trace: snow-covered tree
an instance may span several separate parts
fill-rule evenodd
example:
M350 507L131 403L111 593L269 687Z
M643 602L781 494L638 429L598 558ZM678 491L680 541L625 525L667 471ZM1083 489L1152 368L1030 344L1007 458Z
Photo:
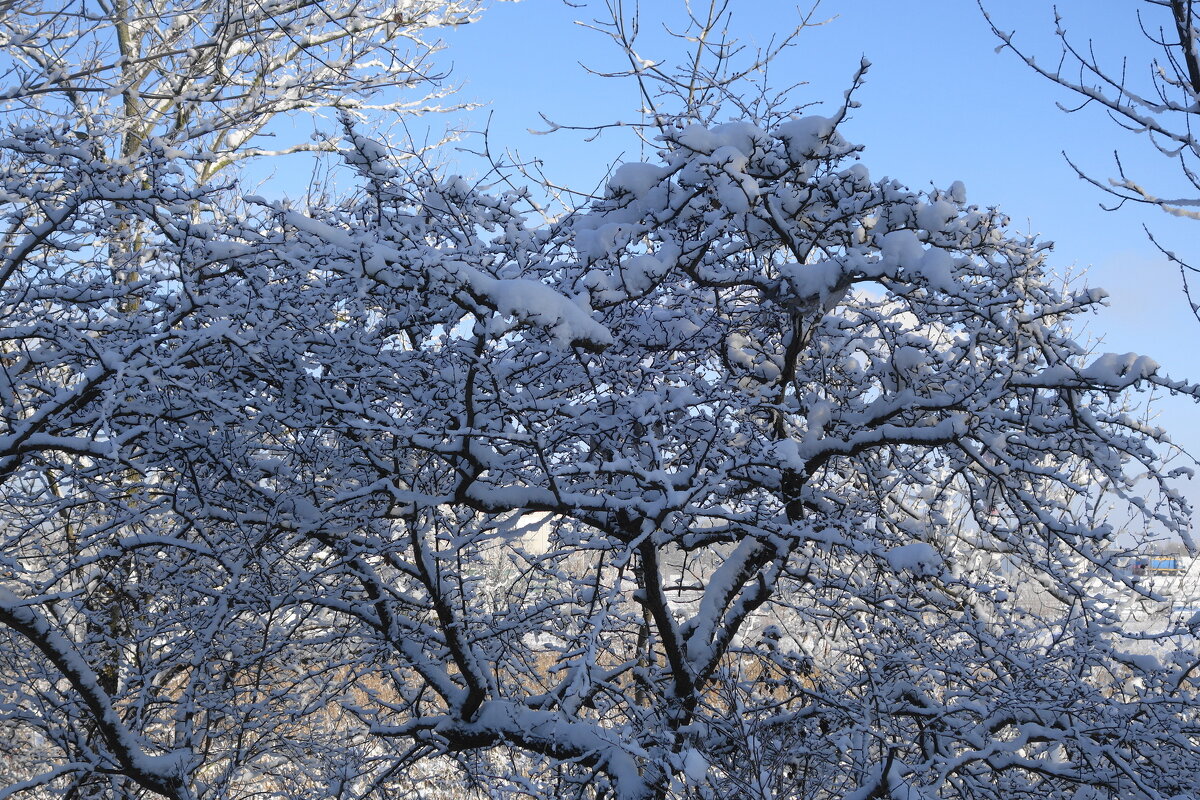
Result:
M829 117L778 114L717 124L692 108L658 116L655 158L616 166L602 196L549 224L529 213L528 197L413 168L346 121L343 155L363 186L361 201L304 212L258 197L245 215L193 179L186 151L149 146L136 165L101 158L69 132L18 128L0 142L0 196L8 226L0 269L0 617L7 639L0 651L0 797L338 798L443 797L667 798L1188 797L1200 766L1195 653L1162 645L1150 656L1125 640L1108 587L1136 592L1115 561L1122 545L1097 505L1101 499L1184 535L1188 508L1170 489L1154 444L1164 436L1137 417L1133 394L1148 388L1197 394L1142 356L1089 353L1072 338L1071 323L1103 299L1100 291L1063 289L1048 271L1043 244L1008 233L1000 212L968 203L961 184L921 193L870 175L840 131L851 100ZM133 225L142 232L143 266L136 280L113 278L106 243ZM1056 603L1036 612L1013 601L1012 575L1039 580Z

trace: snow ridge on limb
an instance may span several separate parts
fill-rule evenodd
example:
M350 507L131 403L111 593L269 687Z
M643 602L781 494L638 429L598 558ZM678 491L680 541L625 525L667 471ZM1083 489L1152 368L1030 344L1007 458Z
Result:
M146 789L173 800L184 800L191 797L187 787L187 770L195 760L187 750L177 750L158 755L148 755L139 737L124 724L96 674L74 646L25 600L0 586L0 622L21 634L50 660L86 704L101 733L124 773ZM100 765L88 764L86 768L95 769Z

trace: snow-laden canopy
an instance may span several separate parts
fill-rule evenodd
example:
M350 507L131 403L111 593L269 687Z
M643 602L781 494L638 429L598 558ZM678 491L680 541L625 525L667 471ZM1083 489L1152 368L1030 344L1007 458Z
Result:
M152 792L171 797L389 797L465 774L496 796L1077 797L1081 786L1147 798L1184 797L1198 769L1194 663L1124 658L1108 591L1138 591L1120 571L1112 503L1182 533L1188 509L1167 490L1154 431L1130 407L1131 391L1192 391L1141 356L1090 353L1072 338L1072 321L1104 299L1101 291L1063 288L1046 270L1044 244L1007 233L1001 213L968 203L962 185L920 193L870 175L831 118L803 117L776 124L666 125L654 163L619 165L603 197L550 224L523 215L523 194L492 194L461 179L406 171L351 128L346 157L366 185L360 204L306 211L187 185L168 151L134 168L96 162L86 148L38 130L3 139L0 183L7 220L0 300L0 623L0 742L2 783L43 796ZM1035 582L1052 602L1037 613L1012 602L1016 583Z

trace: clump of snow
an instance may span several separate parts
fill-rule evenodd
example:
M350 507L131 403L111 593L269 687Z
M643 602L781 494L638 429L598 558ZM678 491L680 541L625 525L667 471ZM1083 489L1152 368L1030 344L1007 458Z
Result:
M689 748L684 752L683 763L683 770L687 779L690 784L700 784L706 779L709 767L708 762L704 755L694 748Z
M938 248L931 248L925 251L919 265L914 271L922 277L930 287L946 292L952 292L954 286L953 271L955 260L950 254Z
M623 164L617 168L608 183L609 191L613 194L627 193L638 199L642 198L668 174L668 170L662 167L640 162L632 162Z
M924 248L914 232L907 230L896 230L885 233L879 238L879 245L883 259L887 262L903 268L914 267L920 264L924 256Z
M574 241L576 249L583 257L594 260L602 259L614 252L627 243L628 234L630 230L629 226L621 223L609 223L600 225L592 230L581 226L577 228Z
M918 575L936 575L942 572L943 561L939 553L929 544L925 542L914 542L887 550L883 556L894 572L908 571Z
M906 345L896 348L892 355L892 364L898 370L905 372L917 369L925 363L926 359L925 354L918 348Z
M750 157L754 153L756 140L765 136L757 126L747 122L732 122L708 128L702 125L692 125L670 136L671 140L687 149L703 154L713 154L721 148L729 147L744 157Z
M755 153L758 140L764 137L763 131L751 122L741 121L721 124L711 129L711 134L724 146L733 147L746 157L752 157Z
M834 130L834 123L832 119L817 115L813 115L784 122L775 127L774 135L784 142L789 159L795 163L801 163L818 154L823 144L829 140Z
M917 224L922 228L930 232L943 230L958 214L958 210L955 205L944 200L934 200L933 202L919 204L916 208L916 214Z
M832 259L805 264L788 264L780 268L781 277L785 278L794 295L799 298L825 298L835 287L846 271L846 266Z
M627 259L621 263L620 268L621 277L626 289L631 293L637 295L642 294L651 289L656 282L661 279L669 267L656 257L649 255L638 255Z

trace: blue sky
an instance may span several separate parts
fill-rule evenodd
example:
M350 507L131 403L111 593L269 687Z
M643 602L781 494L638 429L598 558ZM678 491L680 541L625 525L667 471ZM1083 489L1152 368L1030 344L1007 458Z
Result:
M838 103L861 56L873 62L864 87L855 95L861 104L842 133L866 148L862 161L875 177L892 176L915 188L964 181L970 202L998 206L1011 216L1013 229L1056 242L1051 262L1056 272L1111 291L1111 306L1089 320L1080 338L1098 338L1097 351L1137 351L1154 357L1172 376L1200 380L1200 327L1186 306L1178 273L1150 244L1141 226L1148 224L1164 244L1200 264L1199 223L1173 219L1157 210L1127 207L1114 213L1100 208L1108 197L1076 177L1061 151L1102 180L1115 174L1112 153L1118 147L1129 172L1169 192L1177 172L1139 138L1120 130L1096 108L1066 115L1055 104L1078 105L1071 95L1034 74L1010 52L996 53L998 43L973 0L844 0L820 3L815 17L829 22L807 29L772 70L777 85L804 81L794 95L799 102ZM617 129L588 144L579 133L530 136L528 128L544 128L539 111L561 124L585 125L637 119L638 98L631 84L589 76L579 62L601 69L620 67L622 55L600 36L574 22L604 13L602 2L574 8L556 0L493 4L479 21L451 33L444 59L462 86L462 98L486 104L464 120L469 128L489 125L493 151L508 148L543 162L547 175L565 185L597 186L615 159L638 160L638 145L629 133ZM1153 52L1138 30L1137 4L1121 0L1064 0L1056 5L1080 45L1092 39L1102 59L1117 65L1123 51L1140 78ZM994 0L988 5L998 23L1049 64L1057 60L1052 3L1027 0ZM735 31L746 44L763 43L797 18L796 5L778 0L730 0ZM1166 399L1157 422L1200 455L1199 410L1190 401ZM655 16L678 6L671 0L642 2L643 30L655 30ZM644 57L674 58L679 51L666 43L660 51L650 43ZM1200 501L1200 478L1186 492Z

